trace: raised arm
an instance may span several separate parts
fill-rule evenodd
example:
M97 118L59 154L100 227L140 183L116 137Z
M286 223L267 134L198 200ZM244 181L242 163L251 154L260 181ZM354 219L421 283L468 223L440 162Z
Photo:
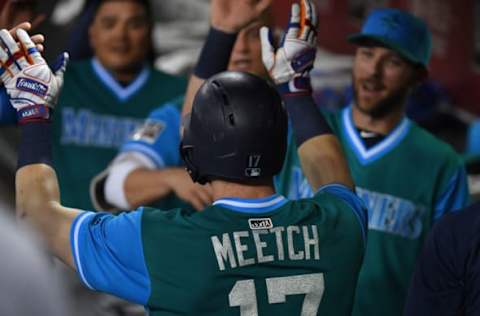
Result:
M4 84L12 105L17 111L18 119L22 132L22 136L19 151L16 179L17 214L22 218L27 218L43 235L53 253L69 265L74 267L73 261L70 249L70 226L76 216L80 211L62 207L59 202L60 195L55 171L51 168L50 133L51 128L50 124L51 110L55 103L63 82L63 76L68 58L67 54L62 55L58 70L54 74L48 67L29 36L23 29L19 29L15 32L20 42L19 45L7 30L0 30L0 36L6 47L6 51L0 49L0 58L2 62L1 79Z
M313 3L308 0L301 0L300 4L293 4L290 20L282 46L275 50L270 40L269 30L265 27L261 29L262 51L262 58L267 69L282 95L292 124L302 169L312 188L316 190L322 186L333 183L343 184L353 190L354 186L340 143L331 130L322 114L317 108L311 95L310 72L314 64L316 48L316 37L317 17Z
M258 0L254 1L250 0L211 0L211 27L193 74L190 79L187 90L183 106L182 115L190 113L194 98L199 88L205 80L216 74L226 70L230 57L231 52L237 37L238 32L256 19L261 16L273 0Z

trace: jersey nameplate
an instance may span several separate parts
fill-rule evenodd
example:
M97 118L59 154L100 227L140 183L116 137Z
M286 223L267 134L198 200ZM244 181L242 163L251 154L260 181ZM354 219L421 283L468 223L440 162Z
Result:
M262 263L277 261L292 260L320 260L320 252L319 231L317 225L293 225L289 226L279 226L268 229L257 229L249 231L235 231L211 236L212 247L216 257L219 270L223 271L228 268L230 269ZM250 250L249 249L253 250L253 254Z
M248 220L249 225L250 229L254 230L257 229L269 229L274 227L270 218L253 218Z

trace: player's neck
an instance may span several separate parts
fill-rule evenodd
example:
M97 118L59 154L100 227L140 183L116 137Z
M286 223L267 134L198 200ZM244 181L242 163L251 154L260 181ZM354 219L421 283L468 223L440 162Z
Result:
M352 106L352 114L354 125L358 128L366 130L380 134L385 135L389 134L400 122L405 115L403 107L400 107L386 114L381 117L376 117L360 111L356 106Z
M114 78L118 82L123 86L128 86L131 82L135 80L142 70L143 68L143 64L139 64L137 65L122 69L109 69L109 71Z
M116 72L112 72L113 77L123 86L129 85L137 76L139 72L140 71L127 71L121 72L123 71L118 71Z
M237 183L220 180L215 180L211 182L213 192L213 196L214 200L216 200L229 197L230 198L234 197L237 198L249 199L262 198L270 196L276 193L272 183L265 184L251 185Z

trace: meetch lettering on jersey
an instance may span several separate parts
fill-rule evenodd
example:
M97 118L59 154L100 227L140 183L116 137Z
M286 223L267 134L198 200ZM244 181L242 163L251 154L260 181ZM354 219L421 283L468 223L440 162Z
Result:
M317 225L301 226L293 226L280 226L265 230L237 231L230 233L224 233L220 236L215 235L211 237L212 246L217 260L219 270L223 271L227 268L234 268L275 261L294 260L320 260L319 247L319 235ZM252 257L252 249L255 254Z

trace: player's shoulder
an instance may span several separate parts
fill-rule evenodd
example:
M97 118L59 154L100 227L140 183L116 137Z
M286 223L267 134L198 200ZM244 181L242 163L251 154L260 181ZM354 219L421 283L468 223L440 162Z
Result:
M181 115L181 109L183 102L185 96L181 95L170 100L160 105L154 109L149 113L148 119L161 119L170 118L179 119Z
M425 171L436 176L440 176L444 177L445 181L449 181L454 174L464 167L463 161L460 155L454 150L452 146L441 140L415 123L410 121L410 126L409 131L403 142L399 145L399 149L403 156L402 157L415 160L418 166L423 166L424 170Z
M480 272L478 264L480 258L478 254L478 250L480 246L480 203L477 203L459 211L446 214L439 219L432 228L426 242L424 260L429 260L441 258L441 263L451 266L452 271L460 274L464 274L465 269L471 270L472 268L478 271L469 271L476 274Z
M149 114L147 119L154 120L164 120L173 118L174 119L179 119L181 114L177 107L173 104L166 103L156 108L152 111Z
M460 157L453 147L435 136L428 131L421 127L415 122L411 121L410 135L407 139L418 151L439 157L439 158L443 157L451 159L460 161Z
M178 85L182 86L180 87L186 86L187 82L187 78L183 76L179 75L170 74L153 68L151 70L151 79L160 81L166 83L173 86Z
M321 187L312 198L306 199L304 201L313 202L318 209L325 211L331 215L336 215L346 219L346 221L355 226L360 228L363 240L366 242L368 226L368 214L367 209L363 201L350 189L344 185L333 183Z
M142 222L146 222L144 221L156 223L161 222L181 222L197 214L193 209L187 208L177 208L166 210L153 207L141 207L142 215Z
M83 60L78 60L69 62L65 74L65 83L68 83L69 80L75 80L76 78L85 74L90 74L92 68L91 63L91 59L81 59Z
M336 133L339 131L340 127L341 116L342 110L334 110L336 111L328 110L330 111L325 110L321 110L322 113L326 120L330 126L335 132Z
M77 70L75 71L84 70L87 68L91 68L92 60L90 59L79 59L81 60L70 61L68 64L67 72L68 71L70 71Z
M472 240L480 240L480 201L459 211L449 213L441 217L432 229L432 234L440 237L441 236L448 238L455 242L459 246L468 244L472 242Z

